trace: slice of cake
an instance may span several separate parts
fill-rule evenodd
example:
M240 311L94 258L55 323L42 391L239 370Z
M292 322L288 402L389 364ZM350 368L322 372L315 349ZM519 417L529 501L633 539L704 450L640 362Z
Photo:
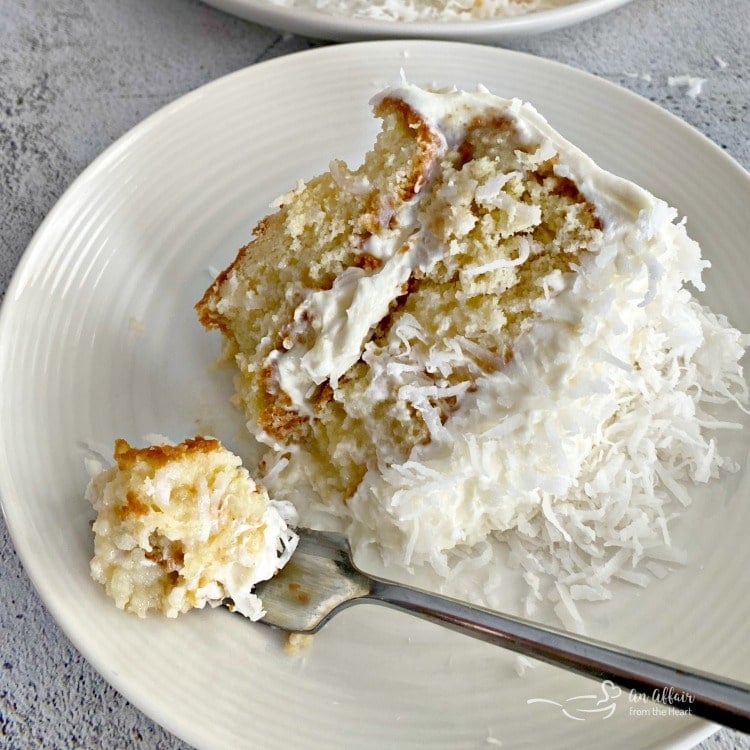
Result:
M288 505L269 501L268 493L251 478L239 459L214 439L195 437L177 445L161 444L140 449L131 447L124 439L116 440L114 454L116 465L92 477L86 495L98 514L93 526L96 552L91 562L92 577L103 585L118 607L143 617L150 611L159 611L170 617L207 605L216 606L230 598L230 607L255 621L263 615L262 604L253 593L254 584L269 578L286 563L296 546L297 537L287 524L294 516Z
M206 292L196 309L204 326L221 330L238 368L235 397L255 438L273 448L264 465L276 496L301 498L296 490L309 484L317 497L312 505L344 520L355 547L375 543L387 561L405 566L428 563L445 577L464 559L486 568L495 553L486 545L505 541L537 599L547 578L549 598L566 605L573 598L606 598L605 584L669 542L666 520L687 497L683 482L708 480L727 464L717 451L706 413L716 402L744 399L745 387L739 363L745 341L728 323L699 304L685 283L702 290L701 273L707 264L671 208L644 190L605 171L553 129L530 105L479 92L429 91L402 84L376 96L373 108L384 124L375 144L356 170L334 160L329 171L278 200L278 210L259 223L252 240Z

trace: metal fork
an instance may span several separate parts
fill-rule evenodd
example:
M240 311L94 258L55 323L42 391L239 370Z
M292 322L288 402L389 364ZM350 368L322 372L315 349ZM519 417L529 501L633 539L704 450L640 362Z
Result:
M600 681L610 680L627 689L659 699L664 705L687 709L693 714L745 732L750 732L750 686L616 646L569 634L556 629L469 605L441 596L365 574L354 565L347 539L339 534L297 528L300 537L299 544L289 563L273 578L255 587L267 613L261 621L290 632L315 633L337 612L358 602L375 602L399 609L465 634Z

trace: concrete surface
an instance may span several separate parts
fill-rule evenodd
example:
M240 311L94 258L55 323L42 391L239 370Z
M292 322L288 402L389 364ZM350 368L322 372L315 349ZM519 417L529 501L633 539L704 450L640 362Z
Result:
M35 228L75 176L100 152L149 113L203 83L252 63L309 48L313 43L232 18L193 0L2 0L0 10L0 296L3 292ZM750 167L750 0L635 0L630 5L580 26L507 45L588 70L645 96L686 120L733 155L746 168ZM52 621L21 567L4 524L0 525L0 747L16 750L31 748L145 748L151 750L188 747L131 706L83 660ZM749 736L723 730L699 746L704 750L750 749ZM668 78L685 75L706 79L697 99L668 83Z

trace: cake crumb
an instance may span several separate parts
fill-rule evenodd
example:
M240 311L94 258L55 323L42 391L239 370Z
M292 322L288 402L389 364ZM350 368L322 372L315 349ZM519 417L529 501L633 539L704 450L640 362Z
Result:
M523 655L516 655L515 660L515 671L519 677L523 677L528 670L537 668L539 662L536 662Z
M91 479L85 495L98 514L92 526L94 534L94 556L90 563L91 576L102 585L117 607L143 617L154 610L172 618L193 608L214 607L228 601L229 608L257 621L263 614L262 604L253 591L255 584L274 575L289 559L299 539L287 524L297 522L291 507L270 500L265 489L256 483L237 456L224 448L217 439L198 435L177 445L159 436L145 448L134 448L124 439L115 440L113 467L97 467L92 459L85 463L88 472L101 468Z
M311 647L314 639L313 635L301 633L290 633L285 642L283 648L285 653L290 656L297 657L305 655Z
M215 435L217 432L213 423L208 420L201 417L196 417L194 420L197 432L204 435Z

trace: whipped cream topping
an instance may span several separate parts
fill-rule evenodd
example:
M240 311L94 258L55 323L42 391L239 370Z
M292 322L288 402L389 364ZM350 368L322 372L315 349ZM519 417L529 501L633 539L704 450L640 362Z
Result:
M215 567L215 576L223 589L218 591L218 596L214 598L209 597L209 603L219 603L227 597L232 600L234 610L253 620L261 619L265 613L261 600L253 591L256 584L270 579L288 562L297 546L298 538L292 528L298 524L298 517L294 506L287 502L271 500L263 514L261 521L262 533L262 543L250 554L247 549L237 546L236 556L228 557L224 564Z

